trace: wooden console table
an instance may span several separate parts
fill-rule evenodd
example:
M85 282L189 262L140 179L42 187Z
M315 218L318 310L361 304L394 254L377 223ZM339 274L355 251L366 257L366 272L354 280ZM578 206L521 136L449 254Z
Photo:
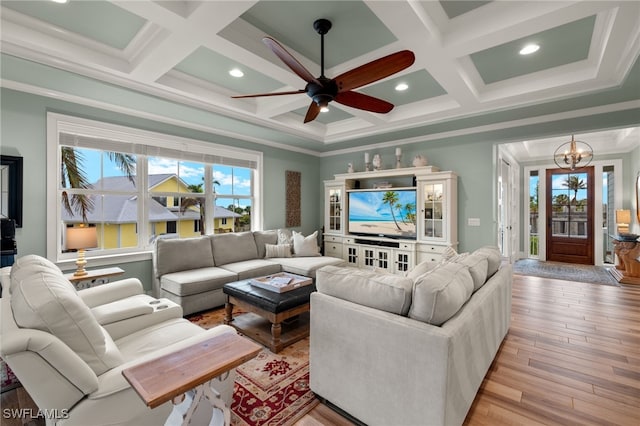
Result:
M124 270L118 267L111 267L99 269L87 270L87 275L81 276L80 277L74 276L74 272L63 274L78 290L93 287L91 286L100 285L99 281L104 281L106 282L111 278L124 274Z
M197 406L203 398L208 399L213 409L219 409L223 412L225 425L230 425L230 411L218 393L210 386L212 380L253 358L262 350L261 346L244 337L231 333L225 333L153 360L126 369L121 372L150 409L172 400L175 405L183 401L179 397L191 390L196 391L190 406L184 415L182 425L185 426L189 424Z
M622 239L612 235L611 237L614 245L614 251L617 257L618 261L615 268L610 268L609 271L618 282L626 284L640 284L640 242L636 241L630 241Z

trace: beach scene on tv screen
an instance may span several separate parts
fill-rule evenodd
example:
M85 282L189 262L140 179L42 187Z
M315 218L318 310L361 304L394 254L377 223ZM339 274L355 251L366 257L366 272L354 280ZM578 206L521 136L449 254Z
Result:
M373 191L353 192L349 193L349 212L348 216L349 232L356 234L370 234L414 238L416 234L416 192L412 190L403 191L387 190L383 191Z

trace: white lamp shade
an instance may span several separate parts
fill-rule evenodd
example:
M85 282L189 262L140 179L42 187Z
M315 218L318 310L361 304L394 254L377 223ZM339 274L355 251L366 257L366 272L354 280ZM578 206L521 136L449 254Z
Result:
M616 223L621 224L630 224L631 222L631 211L629 210L622 209L620 210L616 210Z
M83 249L92 248L97 246L97 232L95 227L71 227L66 229L66 249Z

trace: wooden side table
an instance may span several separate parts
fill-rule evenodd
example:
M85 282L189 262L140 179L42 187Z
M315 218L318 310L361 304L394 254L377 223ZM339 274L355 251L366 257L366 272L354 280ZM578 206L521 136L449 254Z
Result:
M110 267L101 269L87 270L88 274L80 277L75 277L73 272L65 274L64 275L78 290L87 288L106 283L111 278L124 274L124 270L118 267Z
M225 425L230 425L230 410L211 385L212 380L253 358L262 350L261 346L246 338L233 333L225 333L153 360L126 369L121 372L148 407L154 408L168 401L173 400L175 406L183 400L178 398L188 391L194 390L195 394L188 409L184 415L182 425L188 425L198 405L205 397L214 409L219 409L223 412Z
M616 236L611 236L614 244L614 251L618 259L618 263L615 268L610 268L609 271L617 281L626 284L640 284L640 242L636 241L632 241L616 238Z

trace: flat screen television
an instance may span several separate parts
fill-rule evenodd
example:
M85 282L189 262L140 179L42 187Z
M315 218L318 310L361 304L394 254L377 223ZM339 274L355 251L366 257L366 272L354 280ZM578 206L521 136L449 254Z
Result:
M416 239L416 189L398 189L390 188L385 189L357 190L348 192L348 230L351 234L364 236L370 235L393 238Z

